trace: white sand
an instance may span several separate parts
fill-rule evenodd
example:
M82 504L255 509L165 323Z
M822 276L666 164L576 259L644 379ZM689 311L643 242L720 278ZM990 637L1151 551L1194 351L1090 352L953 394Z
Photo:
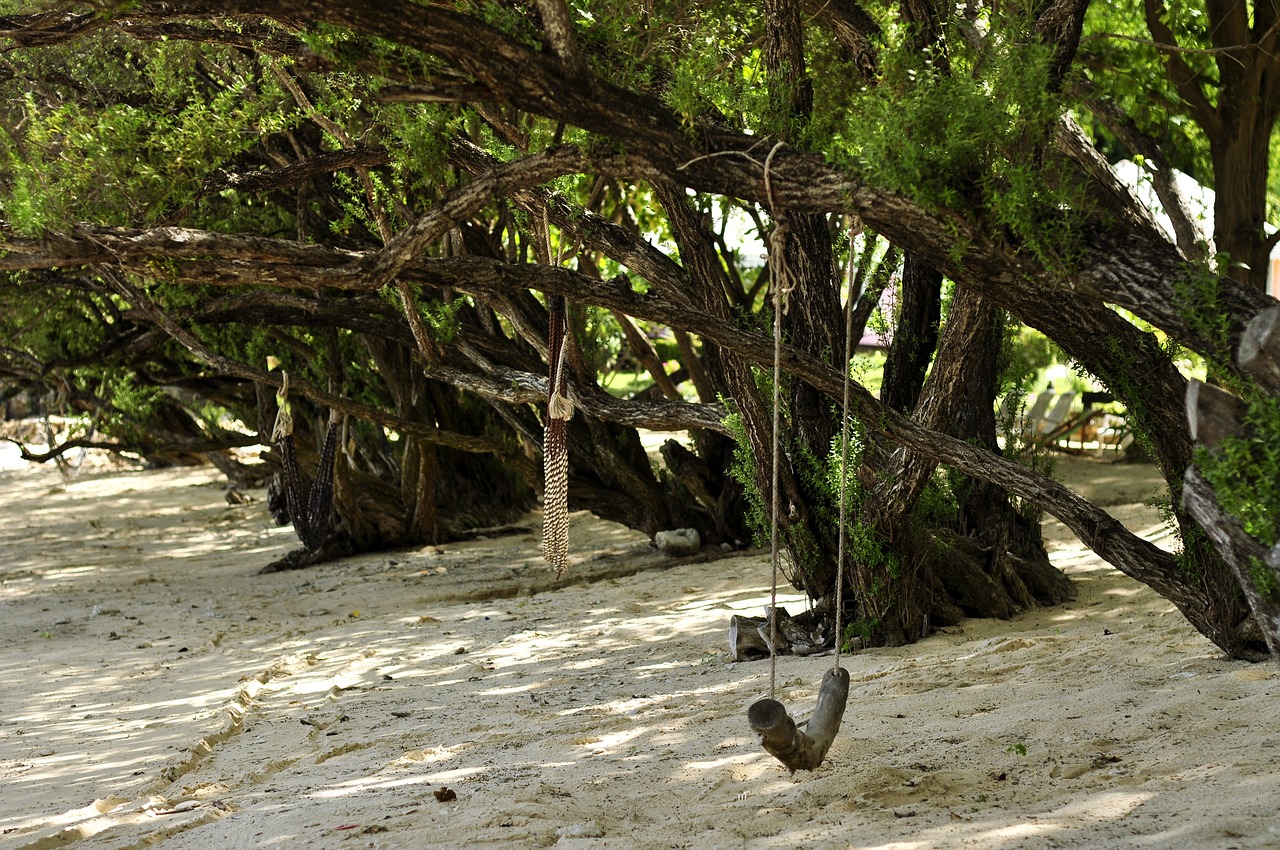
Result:
M725 630L732 612L757 613L768 596L768 558L759 554L669 569L636 533L582 515L574 517L572 585L529 595L553 584L539 561L536 534L356 559L299 572L257 577L255 570L296 545L290 530L273 528L262 503L229 507L213 471L88 472L65 484L53 470L18 468L0 474L0 847L325 848L545 847L586 848L1251 848L1280 847L1280 687L1275 666L1229 662L1156 595L1105 566L1053 522L1047 526L1054 558L1079 584L1079 601L1005 622L968 621L911 647L846 656L853 685L843 730L819 771L791 776L759 748L746 726L745 707L768 689L768 662L727 664ZM1150 469L1075 463L1063 466L1136 530L1167 539L1154 510L1136 504L1154 489ZM805 717L829 658L778 660L779 699ZM447 785L458 799L439 803L432 793Z

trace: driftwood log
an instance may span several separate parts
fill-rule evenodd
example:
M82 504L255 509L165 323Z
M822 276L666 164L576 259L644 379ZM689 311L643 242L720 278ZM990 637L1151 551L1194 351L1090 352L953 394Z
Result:
M1280 304L1264 310L1255 315L1246 326L1238 348L1237 362L1241 368L1249 373L1265 388L1272 393L1280 392L1280 333L1276 333L1280 320Z
M850 682L849 673L844 668L832 667L824 674L815 708L803 731L799 729L782 704L775 699L769 698L756 701L748 708L748 721L753 731L757 734L764 749L776 758L794 774L796 770L814 770L822 763L831 744L838 733L847 702Z
M785 608L766 609L766 617L761 618L738 615L731 616L729 626L729 646L731 655L735 661L759 660L771 654L771 642L777 634L773 649L777 655L813 655L832 648L833 642L818 608L792 618ZM769 616L777 616L776 634L770 623Z

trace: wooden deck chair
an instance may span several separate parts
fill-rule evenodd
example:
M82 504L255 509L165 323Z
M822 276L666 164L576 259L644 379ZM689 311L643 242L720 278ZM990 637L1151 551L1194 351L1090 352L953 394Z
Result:
M1069 427L1068 422L1071 407L1075 399L1075 393L1063 393L1056 397L1050 409L1039 418L1033 425L1032 438L1038 442L1045 444L1053 442L1061 432L1064 427Z
M1037 395L1029 407L1027 407L1018 423L1018 428L1023 434L1033 435L1038 432L1038 425L1055 396L1055 392L1049 391Z
M1005 396L996 412L996 424L997 436L1003 446L1012 438L1016 438L1018 442L1026 443L1035 439L1036 424L1041 418L1055 395L1053 392L1045 392L1032 398L1020 393L1010 393Z

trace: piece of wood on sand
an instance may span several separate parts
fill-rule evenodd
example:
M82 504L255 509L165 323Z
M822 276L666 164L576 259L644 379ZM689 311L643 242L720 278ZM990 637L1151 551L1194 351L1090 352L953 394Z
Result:
M802 732L779 701L771 698L761 699L748 708L748 721L753 731L757 734L764 749L776 758L793 773L797 770L814 770L820 765L839 730L848 697L850 680L848 671L839 667L832 667L824 674L815 708Z

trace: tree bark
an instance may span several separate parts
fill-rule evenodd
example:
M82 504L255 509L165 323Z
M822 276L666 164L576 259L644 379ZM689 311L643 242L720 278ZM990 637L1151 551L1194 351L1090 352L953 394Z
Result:
M885 364L881 395L882 401L903 413L909 413L915 406L925 379L925 375L938 343L938 329L941 316L941 295L942 275L916 254L908 252L905 257L901 291L890 349Z

